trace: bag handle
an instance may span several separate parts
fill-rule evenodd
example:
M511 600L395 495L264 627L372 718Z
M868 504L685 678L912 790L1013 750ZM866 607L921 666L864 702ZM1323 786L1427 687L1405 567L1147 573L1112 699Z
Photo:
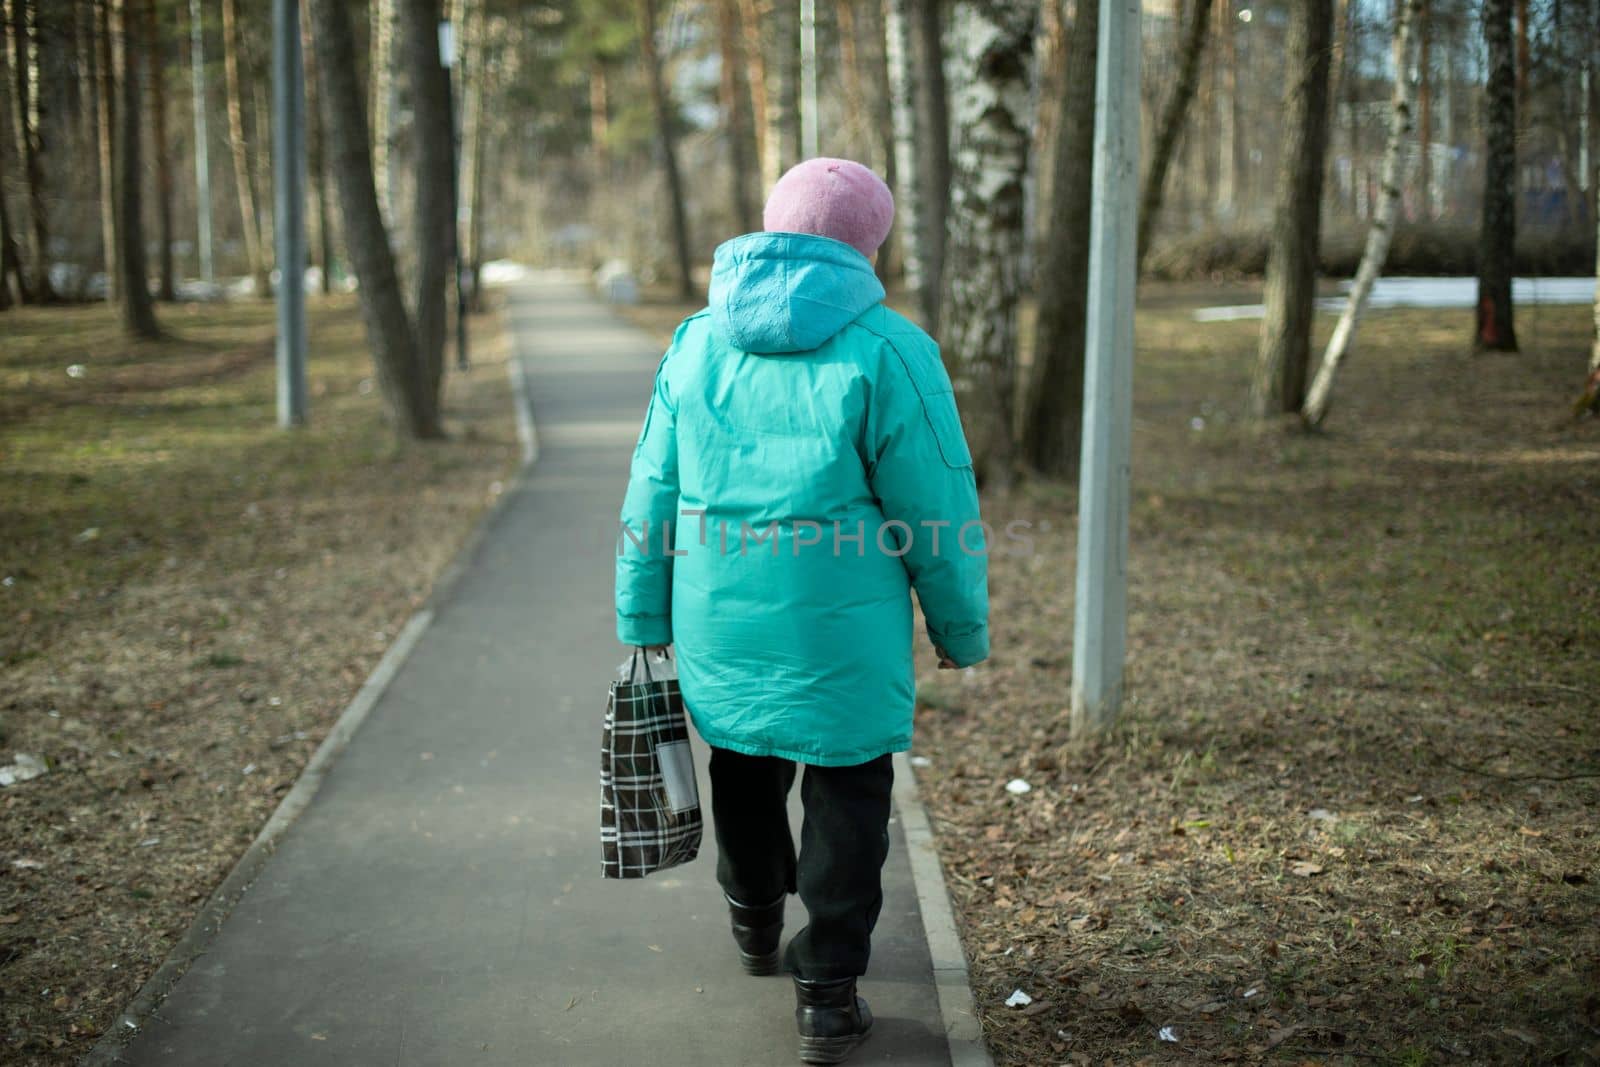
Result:
M632 682L637 682L642 657L644 682L649 683L654 681L651 675L649 665L649 656L646 646L635 646L630 662L629 675Z

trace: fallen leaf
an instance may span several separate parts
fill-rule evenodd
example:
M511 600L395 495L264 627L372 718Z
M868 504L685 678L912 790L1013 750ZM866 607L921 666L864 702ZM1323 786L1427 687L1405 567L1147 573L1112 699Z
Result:
M1291 874L1302 877L1311 877L1324 873L1325 868L1321 865L1306 861L1298 861L1291 868Z

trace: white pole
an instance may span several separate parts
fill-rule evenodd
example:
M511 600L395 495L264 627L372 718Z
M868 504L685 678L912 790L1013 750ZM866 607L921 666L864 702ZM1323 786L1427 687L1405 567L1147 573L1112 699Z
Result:
M198 239L201 278L208 283L214 281L214 269L211 220L206 101L206 82L204 70L204 36L201 12L201 0L189 0L191 43L191 67L196 159Z
M818 86L816 43L816 23L815 0L801 0L801 92L802 154L804 158L814 158L819 155L819 131L817 110Z
M1072 734L1081 737L1113 723L1120 709L1126 634L1126 577L1133 347L1139 138L1140 0L1100 0L1095 135L1086 339L1086 370L1080 490L1071 721Z
M306 380L305 268L307 257L304 211L306 176L305 133L305 101L298 0L273 0L273 121L276 261L279 267L276 352L278 424L285 428L302 425L306 420L307 395Z

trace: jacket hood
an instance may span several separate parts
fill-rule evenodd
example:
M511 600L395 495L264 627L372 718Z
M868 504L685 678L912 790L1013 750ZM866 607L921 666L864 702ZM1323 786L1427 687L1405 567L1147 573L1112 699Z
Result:
M722 244L715 250L708 295L713 330L720 339L744 352L764 354L799 352L815 350L886 295L868 259L848 244L829 238L801 233L759 232L736 237Z

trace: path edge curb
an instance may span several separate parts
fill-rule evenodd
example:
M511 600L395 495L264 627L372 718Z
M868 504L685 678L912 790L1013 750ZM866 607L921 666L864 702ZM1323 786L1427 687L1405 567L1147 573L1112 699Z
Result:
M311 802L331 768L408 659L411 652L476 555L483 539L538 460L538 441L522 365L523 353L515 335L511 334L506 362L516 420L520 462L495 500L483 514L436 579L423 604L408 619L393 642L338 718L256 837L207 900L167 956L79 1062L84 1067L107 1067L120 1063L128 1041L137 1035L197 958L203 956L223 924L275 852L278 841ZM510 333L510 320L502 320L502 329Z
M993 1067L993 1061L985 1043L970 984L968 967L927 812L921 801L913 769L905 752L893 754L894 773L893 798L901 823L924 933L928 944L939 1011L952 1067Z

